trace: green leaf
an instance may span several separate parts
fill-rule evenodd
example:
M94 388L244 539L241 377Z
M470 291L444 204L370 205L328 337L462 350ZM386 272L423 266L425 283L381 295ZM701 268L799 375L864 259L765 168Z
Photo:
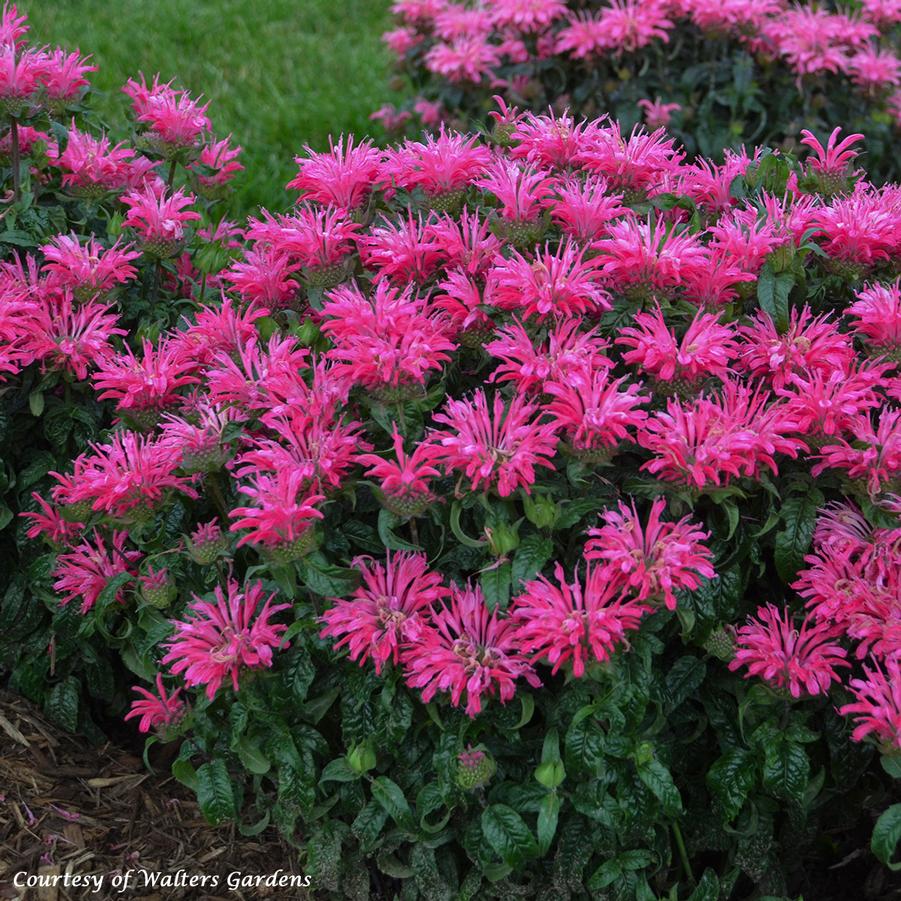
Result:
M449 523L453 534L462 545L472 548L479 548L484 547L487 543L486 539L477 540L471 538L464 533L460 524L460 519L462 511L462 506L460 502L455 500L451 506Z
M539 852L538 844L522 817L510 807L504 804L492 804L483 811L481 818L482 833L491 847L508 866L515 867L526 860L537 856Z
M803 493L790 495L783 503L779 514L785 527L776 534L774 556L778 573L784 581L790 582L801 567L812 540L818 509L826 502L823 493L812 483Z
M789 322L789 308L788 299L795 280L791 273L784 272L776 275L770 263L766 263L763 268L758 279L757 291L758 301L762 309L770 316L780 334L787 329Z
M480 583L488 608L492 611L498 607L505 610L509 603L511 586L511 565L508 561L499 566L495 566L482 572L480 576Z
M221 758L205 763L197 769L197 796L198 804L205 818L213 825L217 825L227 820L234 819L236 814L236 807L232 783L225 763Z
M271 763L256 744L246 737L240 740L236 746L236 750L242 763L249 772L256 775L262 775L268 772L271 767Z
M687 901L718 901L720 894L720 882L716 873L713 869L707 868L704 872L699 880L695 889L689 897Z
M756 783L756 768L754 755L745 748L737 748L727 752L714 763L707 772L706 781L711 792L722 808L725 821L729 822L735 818L741 809L749 793Z
M348 595L358 586L360 579L360 573L354 569L337 566L326 561L314 559L312 555L302 562L302 579L307 588L314 593L326 597L342 597Z
M559 796L555 792L551 792L544 799L539 810L537 825L538 847L541 855L545 855L550 848L556 832L561 804Z
M892 861L893 856L901 837L901 804L894 804L884 811L875 824L871 840L871 848L875 856L892 870L896 872L901 870L901 861Z
M374 846L388 818L388 813L382 805L375 801L371 801L363 807L351 825L351 830L360 842L361 848L364 852L370 851Z
M402 790L395 782L386 776L379 776L373 781L371 789L373 797L394 820L400 825L408 824L411 819L411 810Z
M661 803L666 814L670 816L676 815L682 811L682 798L669 770L660 761L652 759L637 764L638 775L643 784L648 788Z
M79 699L80 689L78 680L71 676L51 686L44 703L44 711L51 720L62 728L70 732L75 732L78 727Z
M329 781L338 782L349 782L354 781L360 778L360 774L355 773L349 765L345 756L331 760L323 769L319 780L321 784Z
M385 547L392 550L409 551L413 551L422 550L418 546L401 538L394 533L393 528L401 523L401 519L384 508L380 510L378 518L378 534Z
M672 666L667 674L664 695L665 711L671 713L693 694L697 691L703 682L706 675L706 666L703 660L690 655L686 655L676 661Z
M184 758L178 758L171 764L171 771L174 778L181 783L196 793L198 785L197 773L190 761Z
M515 553L513 560L511 574L513 590L520 591L524 583L533 579L541 570L553 554L553 542L548 538L534 533L523 538Z
M802 745L788 740L783 735L779 735L765 746L763 773L763 781L766 788L779 798L801 803L807 786L810 770L809 759Z

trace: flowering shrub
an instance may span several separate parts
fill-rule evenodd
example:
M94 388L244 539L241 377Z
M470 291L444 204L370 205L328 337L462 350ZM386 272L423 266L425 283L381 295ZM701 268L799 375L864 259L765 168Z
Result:
M899 693L899 417L901 187L873 187L857 164L861 136L803 137L804 159L762 149L689 162L672 136L612 124L499 110L503 128L487 141L446 131L382 151L349 137L297 159L296 202L286 214L261 211L242 229L209 223L191 167L207 112L166 84L129 83L143 149L127 153L128 179L102 169L104 230L69 241L67 224L3 268L0 345L10 397L31 397L28 374L68 410L98 410L70 465L48 460L49 484L22 513L18 552L27 564L2 601L3 659L13 683L75 728L120 715L148 737L145 754L194 789L211 822L233 821L249 836L275 823L298 847L322 897L598 898L829 896L847 863L848 885L886 888L901 808L889 805L901 758ZM37 323L79 315L99 333L85 348L68 339L36 345Z
M590 118L608 112L627 132L639 121L651 128L668 127L689 152L720 159L724 147L739 148L742 144L792 142L803 127L826 133L837 121L868 136L868 169L872 179L898 178L895 144L901 119L901 65L896 44L901 13L894 2L863 0L852 9L838 4L788 3L783 0L577 0L489 0L475 5L458 0L397 0L393 4L398 26L383 36L416 96L407 109L386 107L374 115L391 128L404 129L411 120L433 129L443 120L462 128L464 122L485 120L493 93L539 112L569 108Z
M229 181L240 167L235 150L212 136L204 107L170 84L129 82L125 90L134 102L135 133L129 142L116 142L94 126L87 105L88 77L96 67L79 54L28 43L28 21L14 6L4 5L0 17L0 168L5 202L0 223L0 598L0 669L12 670L11 686L45 705L63 725L96 731L86 706L78 707L82 681L92 695L111 700L121 678L104 636L79 633L79 616L36 603L31 590L47 572L37 536L44 533L63 546L80 531L76 522L61 522L41 496L79 453L100 441L115 420L140 421L148 398L166 399L159 391L192 383L184 360L172 360L154 339L202 299L218 296L218 271L227 267L240 232L220 216ZM91 529L61 556L80 577L59 575L58 600L75 602L70 611L88 610L115 576L126 571L141 554L129 547L124 527L111 537ZM160 449L137 435L119 431L108 444L143 485L150 474L174 466L176 448ZM112 516L124 515L131 505L125 486L107 498L105 510ZM113 471L100 462L91 468L91 479L115 479ZM187 480L165 476L156 497L167 487L187 485Z

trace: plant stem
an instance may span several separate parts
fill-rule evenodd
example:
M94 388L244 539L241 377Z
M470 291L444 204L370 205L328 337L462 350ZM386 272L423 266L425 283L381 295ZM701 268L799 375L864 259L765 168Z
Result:
M21 178L20 149L19 142L18 123L16 117L10 117L11 160L14 200L17 204L21 199Z
M169 170L166 182L168 189L171 191L173 185L176 169L177 163L176 159L172 159L171 161Z
M682 867L691 884L695 885L695 879L692 870L684 840L679 824L674 819L671 823Z

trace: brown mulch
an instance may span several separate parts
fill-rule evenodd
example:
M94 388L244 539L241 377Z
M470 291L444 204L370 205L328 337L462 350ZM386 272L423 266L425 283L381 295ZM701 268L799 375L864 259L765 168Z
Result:
M271 830L253 838L243 837L232 827L211 827L202 816L189 790L163 772L150 773L138 756L112 744L96 747L49 724L30 704L0 690L0 900L71 901L119 898L152 900L187 899L242 901L246 899L310 899L311 893L300 888L259 886L228 888L228 874L267 877L279 870L300 875L297 852L281 842ZM15 888L16 874L24 871L29 876L59 876L57 887ZM113 875L132 869L130 889L120 894L114 887ZM218 876L217 886L208 880L207 887L176 887L192 876ZM170 877L169 886L148 887L141 870ZM84 882L84 875L103 876L100 892ZM81 886L71 884L75 875L82 876Z

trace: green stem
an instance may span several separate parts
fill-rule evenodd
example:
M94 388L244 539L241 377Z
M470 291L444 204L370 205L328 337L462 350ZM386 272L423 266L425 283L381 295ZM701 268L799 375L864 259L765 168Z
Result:
M695 879L688 856L686 847L682 833L678 823L674 819L671 823L681 863L685 873L691 884L695 884Z
M10 117L11 160L14 200L17 204L21 199L21 171L18 123L16 117Z
M166 182L167 187L171 192L173 185L177 163L176 159L172 159L171 161L169 170Z

